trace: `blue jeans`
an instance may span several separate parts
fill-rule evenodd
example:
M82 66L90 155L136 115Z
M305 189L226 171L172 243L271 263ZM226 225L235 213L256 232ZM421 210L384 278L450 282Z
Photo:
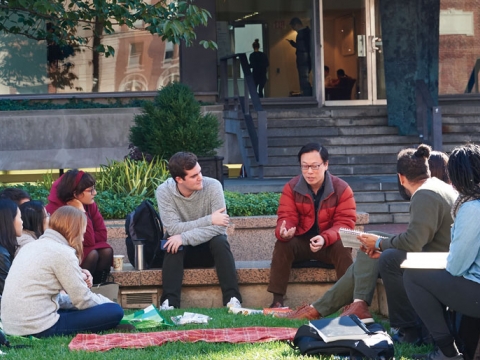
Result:
M60 309L58 313L60 317L56 324L42 332L32 335L36 337L47 337L61 335L69 335L84 332L91 332L95 333L113 328L117 326L124 315L123 309L116 303L105 303L83 310L68 310Z

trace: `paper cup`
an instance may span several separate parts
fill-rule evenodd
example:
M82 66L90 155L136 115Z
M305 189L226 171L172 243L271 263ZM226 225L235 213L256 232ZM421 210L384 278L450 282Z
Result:
M123 269L123 263L124 255L114 255L113 264L114 271L122 271Z

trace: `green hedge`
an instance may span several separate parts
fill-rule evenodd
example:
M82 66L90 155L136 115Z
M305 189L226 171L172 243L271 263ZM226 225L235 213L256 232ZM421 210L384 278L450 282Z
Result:
M227 211L230 216L246 216L275 215L278 205L280 193L275 193L244 194L227 191L225 191L225 198L227 207ZM105 190L98 193L96 197L96 202L104 219L123 219L141 203L147 197L140 195L133 195L118 193L114 193L108 190ZM14 185L23 189L29 193L32 199L41 200L46 204L49 192L42 183L34 185L30 184ZM149 198L156 205L156 202L155 198ZM1 185L0 190L6 187Z

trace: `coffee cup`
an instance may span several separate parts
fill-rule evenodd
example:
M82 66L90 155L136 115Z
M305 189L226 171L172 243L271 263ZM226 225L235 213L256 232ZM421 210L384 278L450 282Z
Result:
M114 255L113 263L113 267L114 271L122 271L123 269L123 263L124 255Z

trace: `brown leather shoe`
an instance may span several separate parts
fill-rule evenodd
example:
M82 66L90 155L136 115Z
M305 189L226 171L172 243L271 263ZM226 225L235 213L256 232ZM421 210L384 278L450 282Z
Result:
M292 319L301 319L312 320L319 319L321 318L321 314L312 306L308 304L305 304L292 311L285 314L277 314L276 316L278 317Z
M344 316L355 315L361 320L365 323L371 323L375 322L371 314L365 301L356 301L358 302L354 302L349 305L345 306L343 311L340 316Z
M278 301L276 303L275 301L268 307L271 308L280 308L284 307L283 303L282 303Z

